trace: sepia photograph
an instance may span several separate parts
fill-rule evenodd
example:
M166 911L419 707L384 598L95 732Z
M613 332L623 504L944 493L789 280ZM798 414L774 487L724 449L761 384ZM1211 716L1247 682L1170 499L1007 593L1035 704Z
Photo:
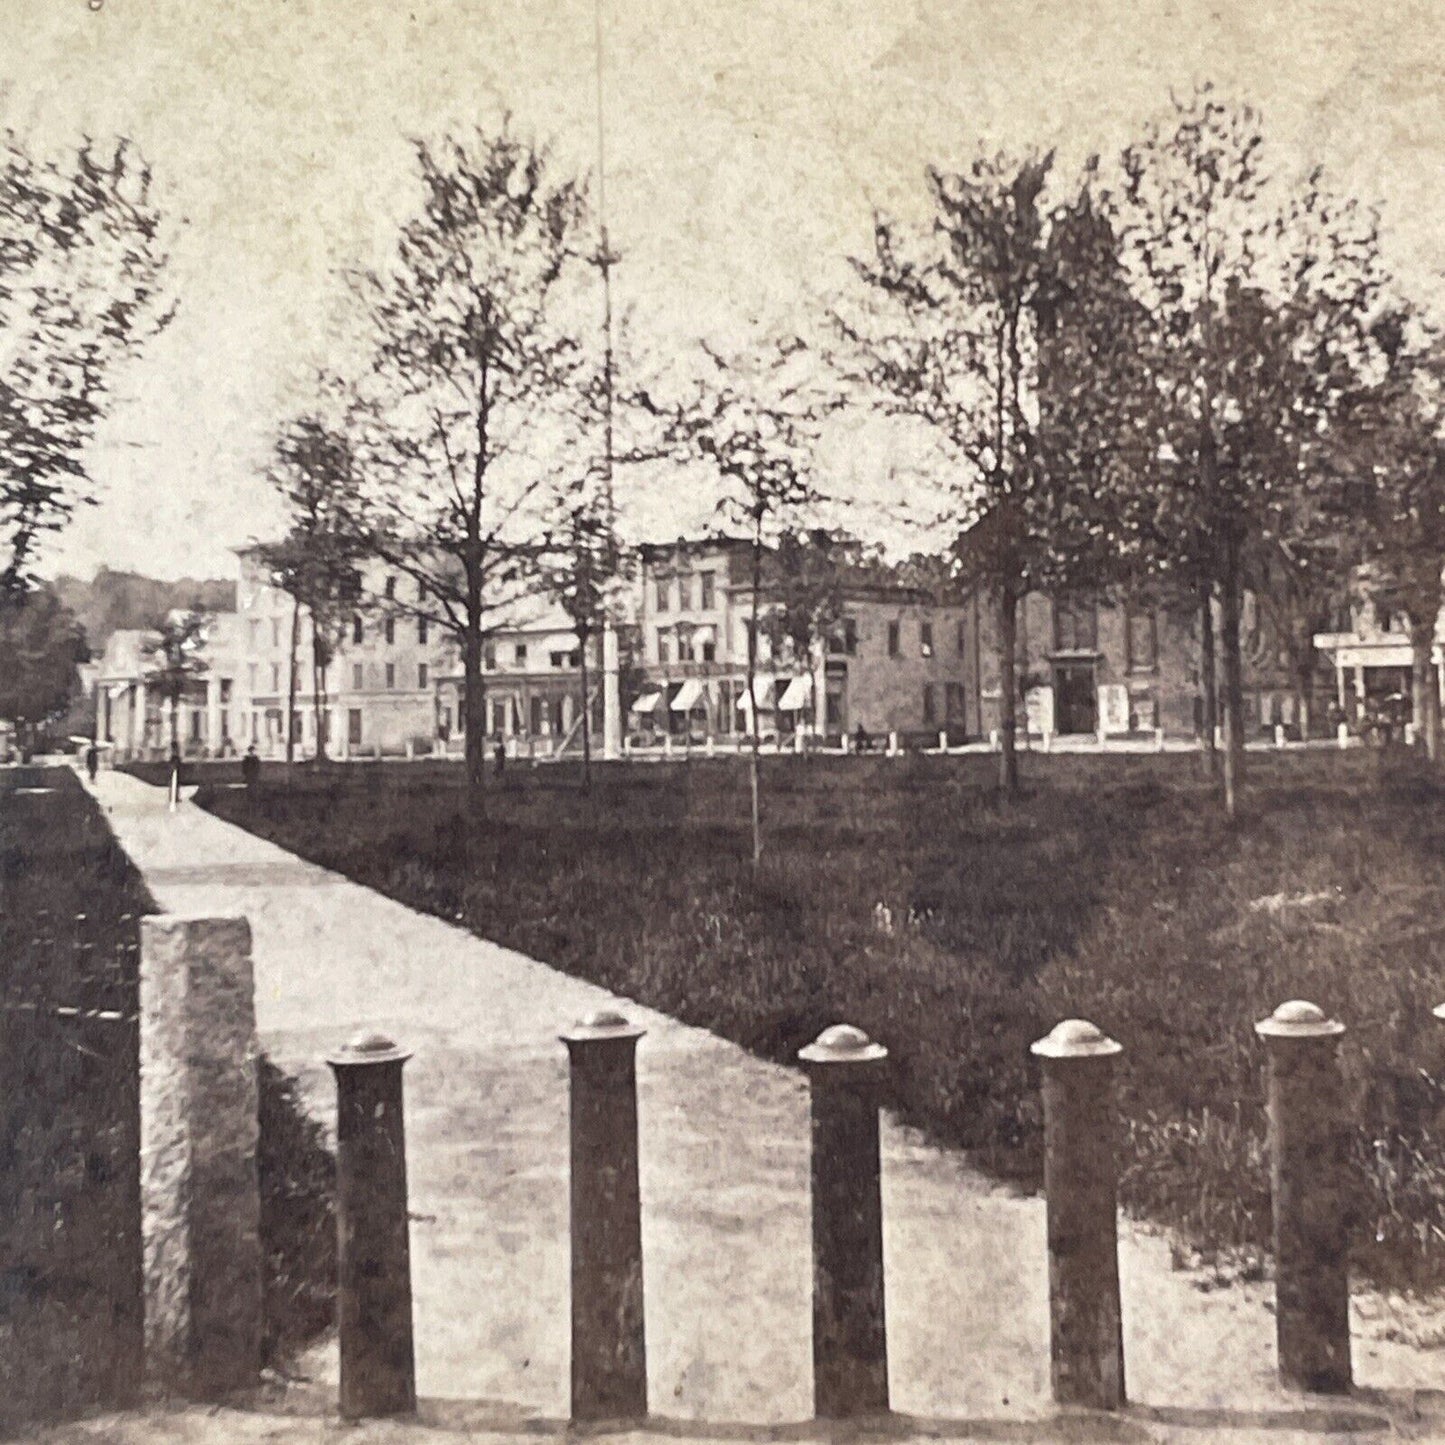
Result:
M1267 1442L1445 1438L1445 11L1409 0L0 0L0 1439L48 1445L440 1445L456 1442Z

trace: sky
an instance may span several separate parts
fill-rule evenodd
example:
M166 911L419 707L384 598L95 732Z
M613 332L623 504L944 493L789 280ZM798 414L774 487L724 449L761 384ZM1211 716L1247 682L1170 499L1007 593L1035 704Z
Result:
M1093 0L602 0L607 213L619 264L615 293L651 366L662 368L701 334L726 340L791 317L846 279L846 257L866 247L872 208L921 216L924 166L963 164L982 147L1056 146L1065 162L1116 149L1178 92L1205 81L1260 108L1283 164L1324 163L1337 188L1383 205L1385 253L1410 290L1435 300L1445 283L1445 20L1432 0ZM505 110L578 171L597 164L594 0L0 0L0 119L42 150L72 144L81 133L129 136L150 160L174 227L169 282L179 306L173 324L119 380L116 404L88 460L101 497L48 552L45 569L88 573L101 564L165 576L230 574L233 547L280 530L281 517L261 475L277 421L305 402L306 377L336 354L344 268L378 264L411 196L408 137L493 121ZM666 536L697 525L707 511L696 485L662 475L621 498L639 531ZM838 490L882 517L892 508L887 448L843 443L824 459Z

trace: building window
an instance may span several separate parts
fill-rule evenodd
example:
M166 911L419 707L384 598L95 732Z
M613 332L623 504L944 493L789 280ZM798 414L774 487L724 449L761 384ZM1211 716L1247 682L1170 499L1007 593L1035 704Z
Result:
M428 642L428 620L425 616L417 619L417 640L419 645L426 645Z
M418 688L423 690L428 687L428 682L429 672L427 663L419 663L417 668L418 678Z
M274 694L279 691L280 681L280 671L279 664L272 663L270 668L271 680L271 690Z
M516 643L514 652L515 664L519 667L524 667L527 662L528 653L527 644L523 643Z
M933 629L931 621L923 621L920 626L920 643L921 655L926 658L931 658L933 654Z
M364 689L364 673L363 664L358 663L353 664L352 675L352 683L354 691L360 691Z
M253 650L259 648L260 630L260 619L252 618L249 623L249 632L250 644Z
M945 717L947 722L951 724L960 723L964 720L964 689L962 683L950 682L945 685Z
M483 655L483 665L486 670L496 670L496 649L494 643L489 642L484 644Z
M1136 671L1153 671L1157 665L1158 651L1156 618L1152 611L1130 608L1126 614L1126 648L1128 669Z
M668 633L665 629L659 628L656 635L658 663L667 664L670 660L670 638Z
M901 624L899 620L893 620L888 623L887 649L889 657L896 658L901 655Z
M390 576L385 579L384 588L384 596L386 600L393 600L395 597L396 585L396 580L394 576Z
M355 747L361 745L363 739L362 722L363 715L361 709L353 708L348 710L348 745Z
M508 707L507 703L495 700L491 705L491 732L499 737L504 734L506 730L507 713Z
M257 691L258 667L254 662L248 665L248 686L250 693L254 694Z
M564 651L552 651L549 655L550 666L554 669L560 670L568 666L570 654Z
M389 645L394 644L395 638L395 620L391 617L387 617L384 622L383 630L385 643Z
M923 721L925 725L932 725L936 720L934 684L928 683L923 685Z
M1054 609L1055 633L1055 648L1059 651L1097 651L1097 607L1094 600L1075 599L1057 600Z
M678 637L678 661L683 662L692 662L694 658L693 640L691 634L680 629Z
M393 689L395 685L395 666L392 662L385 664L385 685L387 689Z
M364 625L360 614L353 617L352 630L352 640L353 644L361 644L364 640Z
M677 580L678 590L678 609L682 611L691 610L691 577L685 574L679 576Z
M700 608L704 611L712 611L715 607L715 581L714 574L710 572L704 572L699 575L700 593Z
M669 609L670 578L657 578L655 585L655 610L659 613L666 613Z
M956 632L956 644L958 657L965 657L967 650L966 628L964 620L960 618L957 623Z
M280 647L280 620L276 618L272 618L272 647Z
M711 663L715 661L716 657L716 643L710 639L701 643L701 660L705 663Z
M542 734L545 714L545 699L535 695L530 698L530 731L535 736Z

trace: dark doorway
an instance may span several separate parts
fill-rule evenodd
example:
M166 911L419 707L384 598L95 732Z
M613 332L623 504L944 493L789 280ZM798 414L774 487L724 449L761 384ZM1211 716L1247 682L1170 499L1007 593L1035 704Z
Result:
M1054 677L1056 723L1058 734L1093 734L1096 730L1095 668L1092 662L1055 664Z

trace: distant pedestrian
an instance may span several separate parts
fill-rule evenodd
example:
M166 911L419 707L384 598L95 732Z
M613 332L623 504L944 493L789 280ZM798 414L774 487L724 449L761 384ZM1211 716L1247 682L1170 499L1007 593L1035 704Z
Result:
M869 750L871 743L870 737L861 721L857 727L855 735L855 749L857 753L862 754Z
M503 774L505 766L506 754L504 742L499 739L494 747L494 772L499 776Z
M243 783L247 789L253 788L258 781L260 769L260 761L253 743L248 748L241 765Z
M93 741L88 745L85 755L85 766L90 781L93 785L97 778L99 762L99 749Z

